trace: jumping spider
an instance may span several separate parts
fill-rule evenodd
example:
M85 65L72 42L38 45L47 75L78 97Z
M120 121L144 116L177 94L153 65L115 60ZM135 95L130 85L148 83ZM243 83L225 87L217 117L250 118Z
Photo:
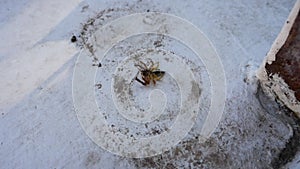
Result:
M140 61L134 65L137 67L139 71L135 78L135 80L136 80L142 84L142 85L146 86L150 84L151 82L152 81L155 86L156 82L157 81L158 81L164 76L165 72L166 71L160 71L162 70L158 69L159 65L159 62L154 63L151 59L148 59L149 62L146 63L151 65L147 66L144 62ZM140 72L142 77L143 81L141 80L137 77Z

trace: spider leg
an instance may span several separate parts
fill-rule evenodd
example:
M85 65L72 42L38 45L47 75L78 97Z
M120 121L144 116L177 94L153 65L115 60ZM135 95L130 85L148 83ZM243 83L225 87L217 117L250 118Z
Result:
M164 76L161 76L156 79L158 81Z
M143 79L145 84L147 85L150 84L151 80L151 77L150 79L147 77L142 76L142 80Z
M153 84L156 85L156 80L152 79Z
M149 68L152 68L154 65L154 61L153 63L152 59L148 58L147 60L151 63L150 64Z
M134 66L138 68L140 71L146 69L147 69L147 68L146 64L141 61L139 61L135 63Z
M138 68L139 72L140 71L144 70L143 66L138 64L134 64L134 66Z
M152 68L151 66L151 71L158 70L160 69L158 69L159 65L159 62L155 62L157 63L153 64Z
M147 66L144 62L140 61L138 62L144 67L142 68L147 69Z
M143 85L145 86L148 85L137 77L135 77L135 80L142 84Z

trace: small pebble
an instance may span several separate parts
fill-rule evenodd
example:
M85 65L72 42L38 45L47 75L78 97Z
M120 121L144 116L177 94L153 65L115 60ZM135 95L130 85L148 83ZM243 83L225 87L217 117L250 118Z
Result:
M73 35L71 39L71 42L76 42L77 40L76 36Z

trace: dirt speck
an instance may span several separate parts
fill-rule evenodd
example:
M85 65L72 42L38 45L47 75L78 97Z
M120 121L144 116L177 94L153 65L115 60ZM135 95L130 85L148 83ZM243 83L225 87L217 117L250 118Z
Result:
M92 66L102 67L102 65L99 61L99 63L93 63Z
M152 44L157 48L163 46L162 43L162 41L156 41Z
M89 7L89 5L86 5L82 7L81 12L86 12L86 11Z
M75 35L74 34L71 38L71 42L73 42L73 43L77 41L77 39Z
M99 83L94 86L98 88L96 89L101 89L102 88L102 84Z

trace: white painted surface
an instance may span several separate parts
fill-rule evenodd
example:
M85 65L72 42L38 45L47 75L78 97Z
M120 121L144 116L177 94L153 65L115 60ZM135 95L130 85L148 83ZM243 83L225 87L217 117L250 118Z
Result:
M232 166L247 168L259 167L269 163L275 153L264 149L268 146L274 149L283 147L288 137L288 128L278 120L266 114L255 97L256 87L255 73L280 30L294 4L294 0L282 1L216 1L206 0L185 2L179 1L124 2L120 1L42 1L22 1L26 5L21 5L16 2L0 1L1 13L5 13L8 19L1 17L0 33L0 75L1 79L0 88L0 127L1 131L0 140L0 168L138 168L142 166L134 160L122 158L104 150L94 144L82 129L74 111L72 99L72 77L75 60L79 51L70 41L71 33L79 34L80 24L100 11L109 8L119 8L130 13L150 11L159 11L173 14L183 18L195 24L212 42L220 56L225 71L227 83L227 99L223 118L213 137L212 141L200 147L204 161L210 166L208 161L210 155L216 156L225 154L229 161L233 161ZM194 155L180 159L167 159L175 165L187 167L191 165L188 159L195 159ZM202 129L197 124L184 140L190 140L197 131ZM218 164L216 158L210 158L211 162L218 166L229 166L225 159L222 164ZM259 117L267 118L267 121L260 121ZM112 14L112 18L117 17L118 12ZM1 11L6 8L13 12ZM187 51L181 50L183 56ZM273 125L273 129L269 129L269 125ZM261 157L265 161L258 161Z

